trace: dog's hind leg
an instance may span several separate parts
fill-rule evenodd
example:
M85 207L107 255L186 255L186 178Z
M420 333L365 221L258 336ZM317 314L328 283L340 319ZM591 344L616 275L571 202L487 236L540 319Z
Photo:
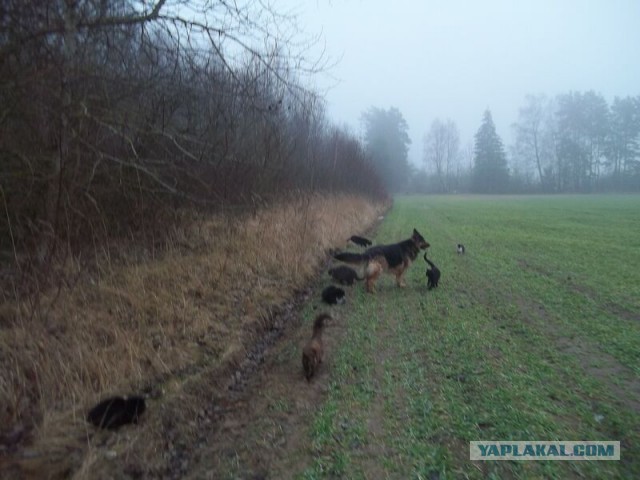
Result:
M366 288L369 293L373 293L375 290L375 283L377 279L380 275L382 271L382 267L379 263L375 262L370 262L367 266L365 273L366 279Z

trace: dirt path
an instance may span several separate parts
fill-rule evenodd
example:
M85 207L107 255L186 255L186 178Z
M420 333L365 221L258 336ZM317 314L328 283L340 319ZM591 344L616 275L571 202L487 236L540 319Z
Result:
M339 307L318 306L305 321L300 318L304 312L297 312L298 320L274 346L265 352L264 362L257 371L248 376L242 388L236 389L232 386L224 396L211 401L222 408L218 421L206 432L196 448L190 451L187 459L189 466L184 478L283 478L289 471L302 469L310 450L307 434L310 416L323 401L328 385L331 366L331 353L339 340L345 325ZM327 311L334 317L324 330L323 341L328 354L317 375L308 383L303 376L300 353L311 332L311 322L316 312ZM312 291L313 297L319 297L319 291Z
M62 451L53 444L47 452L24 452L14 458L0 456L0 479L40 479L45 471L51 478L129 478L213 478L285 478L291 469L298 471L305 467L301 459L309 459L308 429L309 417L323 401L328 387L332 351L342 335L344 324L341 307L330 307L320 302L321 285L317 284L297 294L297 300L286 307L279 313L273 330L266 332L262 339L248 352L245 360L234 373L221 380L217 371L204 370L185 373L184 394L168 403L151 400L149 408L155 419L145 418L146 428L159 429L159 435L165 439L163 451L152 450L142 444L138 427L125 427L117 432L103 432L74 428L74 435L84 438L88 451L84 454L79 450ZM308 383L303 375L301 360L302 347L309 337L313 320L318 312L329 312L333 318L326 326L323 337L327 356L317 375Z
M318 301L322 287L318 286L311 292L309 302L296 312L297 320L290 323L291 327L264 356L264 363L247 377L240 390L232 388L222 397L216 398L213 403L222 407L221 415L184 459L187 468L181 472L181 478L199 479L208 478L276 479L296 477L313 468L317 458L322 455L322 447L314 444L311 429L323 427L314 425L318 417L318 409L326 405L328 393L335 379L336 355L348 338L347 331L352 305L328 307ZM370 349L375 352L376 362L373 366L371 388L373 397L368 410L359 412L366 432L367 441L362 444L349 444L345 449L356 452L366 478L378 478L381 473L377 460L385 448L385 411L383 394L384 364L391 348L385 341L394 338L389 330L395 321L377 323L370 339ZM308 383L302 375L301 350L310 335L313 318L319 313L327 311L333 316L325 330L323 336L325 359L317 375ZM349 297L364 295L361 284L346 290ZM347 440L339 434L332 434L331 440L341 444ZM375 309L382 306L373 299L368 308ZM356 421L355 417L344 422Z

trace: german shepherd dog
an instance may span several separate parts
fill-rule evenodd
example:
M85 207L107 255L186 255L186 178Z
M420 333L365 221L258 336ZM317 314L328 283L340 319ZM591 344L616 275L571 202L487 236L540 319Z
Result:
M419 251L427 249L430 245L414 227L414 229L411 237L398 243L387 245L378 245L370 248L361 254L347 252L335 254L334 258L340 261L351 264L359 265L364 264L364 275L366 282L366 288L368 292L373 293L376 280L385 271L392 273L396 276L396 280L399 287L403 287L406 285L403 278L404 273L417 256Z

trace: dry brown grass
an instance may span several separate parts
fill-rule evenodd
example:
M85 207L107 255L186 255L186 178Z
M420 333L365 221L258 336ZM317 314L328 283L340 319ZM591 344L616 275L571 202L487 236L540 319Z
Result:
M145 435L136 431L115 439L90 432L83 419L89 406L103 395L136 392L160 385L166 406L181 405L180 415L188 415L191 396L198 396L197 388L191 392L181 382L182 374L206 364L208 373L240 361L251 343L267 325L272 311L292 298L295 289L309 281L325 257L327 248L342 247L348 237L369 227L384 208L356 196L325 197L313 196L265 209L237 222L221 217L192 220L170 233L170 246L155 260L140 262L105 262L91 275L80 272L82 280L73 287L43 295L36 316L28 303L7 302L0 309L0 434L25 434L20 446L31 449L26 460L19 452L13 456L23 474L37 475L43 469L64 476L74 470L79 477L88 476L96 456L92 446L108 442L115 455L126 451L134 436ZM148 432L147 447L139 452L149 463L163 440ZM168 421L160 413L147 422L150 430ZM0 474L3 466L2 454L11 451L7 441L0 451ZM197 371L189 382L212 381L197 378Z

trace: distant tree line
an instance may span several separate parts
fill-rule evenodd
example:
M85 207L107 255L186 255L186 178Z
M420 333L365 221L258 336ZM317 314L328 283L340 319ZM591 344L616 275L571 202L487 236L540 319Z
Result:
M35 260L41 262L67 247L93 243L113 236L165 231L173 213L182 208L241 211L301 192L351 192L380 199L386 195L363 144L352 134L327 122L322 98L306 86L304 80L324 67L305 56L310 43L299 43L294 19L280 14L266 3L258 1L232 2L202 0L158 0L146 2L131 0L56 0L46 1L0 0L0 267L13 263L22 271Z
M623 192L640 191L640 97L615 98L610 106L600 94L591 91L583 93L572 92L550 99L544 96L527 96L525 104L520 110L518 120L513 124L514 142L507 153L496 131L490 111L486 111L473 143L462 151L459 147L459 135L455 122L436 119L424 138L424 163L428 170L415 172L409 185L409 191L436 193L468 192L483 193L560 193Z
M593 91L583 92L572 92L549 99L543 96L528 96L524 107L520 109L518 121L514 125L516 136L512 154L517 185L520 189L551 192L640 191L640 97L615 98L609 106L603 96Z

